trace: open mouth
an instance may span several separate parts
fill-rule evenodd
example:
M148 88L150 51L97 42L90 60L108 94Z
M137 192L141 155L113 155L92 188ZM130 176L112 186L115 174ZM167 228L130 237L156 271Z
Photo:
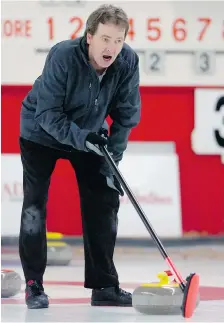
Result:
M109 61L112 59L112 56L107 55L103 55L103 59L108 62Z

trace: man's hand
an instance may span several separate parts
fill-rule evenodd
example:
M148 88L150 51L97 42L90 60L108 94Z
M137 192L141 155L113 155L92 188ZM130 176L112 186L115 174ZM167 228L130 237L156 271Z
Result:
M107 138L105 136L95 133L89 133L86 139L86 146L88 149L88 150L101 156L103 156L103 154L100 149L101 146L106 146L107 144Z

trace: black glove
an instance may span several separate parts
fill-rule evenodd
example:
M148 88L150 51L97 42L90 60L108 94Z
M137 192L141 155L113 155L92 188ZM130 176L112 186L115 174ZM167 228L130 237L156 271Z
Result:
M100 135L106 138L107 140L108 136L108 130L104 128L101 128L99 132L99 136Z
M86 146L88 150L97 154L101 156L103 156L102 151L101 153L100 147L108 145L107 144L107 138L104 138L106 137L97 133L89 133L86 138Z

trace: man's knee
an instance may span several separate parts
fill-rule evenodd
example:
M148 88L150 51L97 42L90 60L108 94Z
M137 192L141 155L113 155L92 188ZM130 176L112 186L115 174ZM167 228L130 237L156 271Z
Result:
M117 210L114 210L114 216L112 218L110 227L111 233L111 234L115 236L117 235L118 227L118 221Z
M22 231L27 234L31 235L35 235L41 231L45 222L45 212L43 209L43 207L37 207L37 206L33 204L25 208L23 208L22 217Z

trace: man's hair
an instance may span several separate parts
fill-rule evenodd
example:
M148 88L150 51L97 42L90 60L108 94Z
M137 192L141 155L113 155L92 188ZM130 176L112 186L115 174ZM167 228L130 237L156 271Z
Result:
M88 18L86 23L86 27L84 35L85 37L89 32L92 36L96 33L98 26L100 23L104 24L111 23L118 26L124 27L125 31L125 38L126 36L129 28L129 24L128 17L124 10L120 8L113 5L107 5L103 4L99 8L92 12Z

